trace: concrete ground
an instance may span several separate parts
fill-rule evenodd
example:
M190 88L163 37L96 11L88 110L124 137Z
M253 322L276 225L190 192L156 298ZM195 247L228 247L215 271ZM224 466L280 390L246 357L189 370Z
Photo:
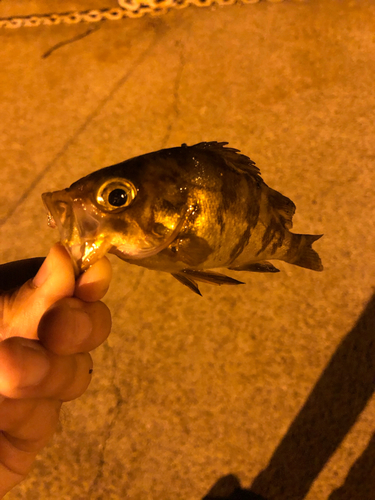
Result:
M248 284L240 287L201 286L203 298L196 296L168 275L143 269L112 258L115 276L106 300L115 320L109 341L93 353L96 374L85 396L65 406L58 434L39 457L29 478L7 496L7 500L73 500L100 499L201 500L205 498L253 498L250 491L270 500L375 500L375 303L374 288L375 254L375 1L309 0L173 10L163 16L103 22L84 38L56 47L88 31L88 23L1 30L0 125L1 155L1 262L44 255L59 235L48 227L40 196L46 190L61 189L91 171L158 148L209 140L227 141L251 157L260 168L265 182L297 203L294 231L325 235L316 245L326 269L321 274L278 262L279 274L231 273ZM116 5L115 0L43 1L0 0L0 17Z

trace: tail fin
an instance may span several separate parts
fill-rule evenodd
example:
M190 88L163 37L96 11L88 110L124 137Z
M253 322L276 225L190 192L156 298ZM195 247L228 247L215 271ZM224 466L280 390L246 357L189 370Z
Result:
M317 252L312 248L312 244L317 240L321 238L324 235L314 235L296 234L292 234L292 244L291 248L296 250L296 252L293 252L291 259L284 259L288 262L294 265L309 269L316 271L323 271L323 266L320 258Z

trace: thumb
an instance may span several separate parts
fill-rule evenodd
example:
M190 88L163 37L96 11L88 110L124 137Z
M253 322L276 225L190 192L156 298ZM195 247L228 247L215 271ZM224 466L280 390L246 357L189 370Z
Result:
M71 260L65 249L59 244L55 244L50 251L35 277L24 284L20 288L4 294L0 298L0 338L4 339L9 337L18 336L29 338L37 338L37 328L41 317L44 313L53 303L62 298L72 296L74 292L75 282L74 272Z

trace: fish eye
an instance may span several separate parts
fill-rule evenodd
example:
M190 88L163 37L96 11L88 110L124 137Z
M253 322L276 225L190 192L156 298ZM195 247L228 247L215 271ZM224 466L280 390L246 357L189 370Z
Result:
M97 193L96 198L97 203L109 211L115 210L120 208L124 208L130 205L137 193L137 191L133 184L128 180L118 178L120 179L112 179L102 184Z
M108 202L111 206L118 207L125 205L127 201L128 196L125 190L120 188L115 189L109 193L108 198Z

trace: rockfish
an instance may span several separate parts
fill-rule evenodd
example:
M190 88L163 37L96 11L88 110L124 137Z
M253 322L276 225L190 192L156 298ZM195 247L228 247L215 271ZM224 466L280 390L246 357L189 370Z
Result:
M166 149L136 157L92 173L72 184L69 188L59 191L44 193L42 197L49 214L49 224L59 229L61 241L71 254L77 275L85 270L106 253L113 253L127 262L155 270L167 272L199 295L198 282L220 284L240 284L241 282L212 270L216 268L225 268L236 271L273 272L279 271L268 260L282 260L291 264L322 272L322 262L311 244L322 236L290 233L295 206L291 200L265 184L255 163L236 149L226 147L227 142L203 142L195 145Z

